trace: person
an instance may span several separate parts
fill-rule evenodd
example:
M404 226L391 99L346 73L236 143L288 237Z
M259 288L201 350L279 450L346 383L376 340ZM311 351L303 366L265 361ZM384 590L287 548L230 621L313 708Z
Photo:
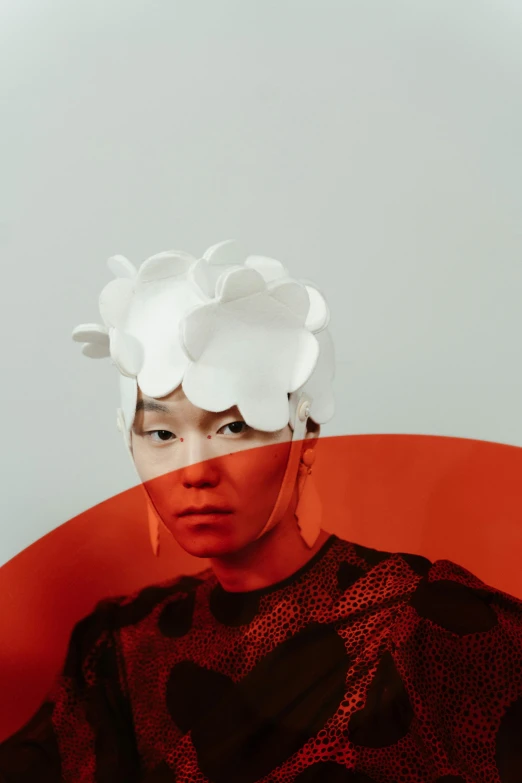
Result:
M212 246L200 260L176 251L147 258L138 271L122 256L108 262L116 277L99 296L103 324L83 324L73 332L88 357L110 356L120 373L121 403L116 419L147 497L150 540L156 555L167 530L188 553L209 560L209 566L193 576L178 576L130 595L103 600L72 632L64 667L46 701L27 725L0 746L0 780L90 783L128 782L225 783L517 783L522 782L522 601L489 586L455 563L407 553L379 551L340 538L324 529L312 469L321 425L333 416L334 356L326 300L312 284L292 279L278 261L256 256L244 257L235 242Z

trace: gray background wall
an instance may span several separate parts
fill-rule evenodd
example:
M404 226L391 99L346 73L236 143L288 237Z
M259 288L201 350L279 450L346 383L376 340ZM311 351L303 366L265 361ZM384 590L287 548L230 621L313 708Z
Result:
M295 275L315 279L329 299L339 364L336 385L339 412L324 433L420 433L475 438L522 446L522 209L522 5L516 0L313 0L90 0L81 4L57 0L4 0L0 5L0 155L0 290L2 443L0 564L70 517L134 484L135 478L115 425L117 375L110 363L88 361L69 337L76 323L98 319L97 296L111 277L104 263L110 254L123 253L136 263L155 252L172 247L199 253L216 241L235 236L252 252L280 257Z

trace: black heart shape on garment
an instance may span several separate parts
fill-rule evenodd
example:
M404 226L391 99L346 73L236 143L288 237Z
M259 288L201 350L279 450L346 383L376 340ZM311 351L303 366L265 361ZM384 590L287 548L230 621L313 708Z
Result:
M167 705L172 718L182 731L191 730L201 772L215 783L253 783L281 764L315 735L336 712L344 698L346 677L350 664L344 642L333 626L314 623L282 643L258 663L240 682L236 683L224 675L185 661L173 667L167 685Z
M501 720L496 739L496 762L501 783L522 783L522 695L508 706ZM513 646L513 656L517 655L514 644Z
M384 747L394 744L407 734L413 715L413 710L407 692L390 653L386 651L382 656L378 664L376 672L368 689L366 702L363 708L353 713L349 721L347 735L352 744L373 748Z

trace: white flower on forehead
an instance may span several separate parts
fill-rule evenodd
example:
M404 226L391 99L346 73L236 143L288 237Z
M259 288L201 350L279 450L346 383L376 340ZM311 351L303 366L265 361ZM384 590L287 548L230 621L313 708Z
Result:
M298 397L303 390L312 401L311 416L320 425L333 415L332 381L334 362L333 348L328 331L329 311L323 296L311 282L292 280L282 263L266 256L246 256L237 242L227 241L211 246L199 260L182 251L167 251L148 258L138 269L124 256L114 256L107 262L115 277L101 292L99 303L103 324L82 324L73 331L73 339L83 343L83 354L93 358L111 357L120 372L122 407L119 425L129 430L133 422L138 384L147 397L164 397L181 384L188 398L199 407L217 412L237 405L248 424L260 430L274 431L293 421Z
M272 431L286 427L289 418L288 395L304 384L313 371L319 354L319 344L304 324L311 304L306 288L297 282L275 280L267 285L261 273L252 268L231 268L217 279L215 299L190 311L181 324L181 341L191 361L185 372L183 388L191 402L201 408L217 412L237 405L247 424L259 430Z

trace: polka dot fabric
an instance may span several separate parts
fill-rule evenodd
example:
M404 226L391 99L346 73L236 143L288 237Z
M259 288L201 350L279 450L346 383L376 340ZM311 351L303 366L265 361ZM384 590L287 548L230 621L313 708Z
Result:
M318 554L293 576L268 588L247 593L226 593L210 571L143 590L137 595L103 602L74 629L64 670L50 698L30 724L0 747L0 780L35 781L181 783L522 783L522 602L489 586L458 565L404 553L380 552L331 536ZM23 769L21 747L40 748L39 775Z

